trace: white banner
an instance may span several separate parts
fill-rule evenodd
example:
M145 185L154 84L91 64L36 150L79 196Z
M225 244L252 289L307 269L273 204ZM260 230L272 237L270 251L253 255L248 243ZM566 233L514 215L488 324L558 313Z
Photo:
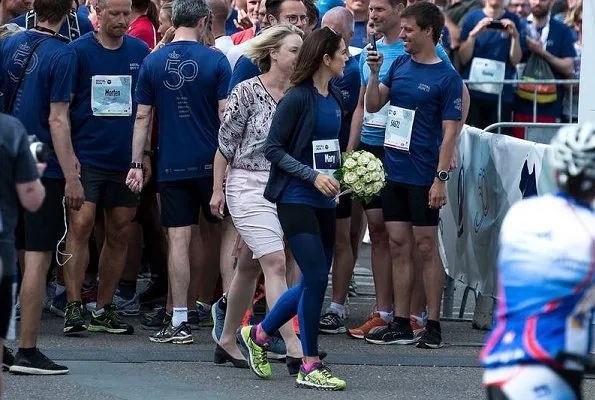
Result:
M555 190L555 185L548 162L549 157L544 157L549 146L501 135L482 132L476 128L466 127L460 136L457 146L459 167L452 171L447 187L448 205L441 210L440 234L441 238L440 249L445 267L450 276L460 280L485 295L494 295L496 290L497 259L499 230L504 217L512 204L526 197L543 194Z
M581 60L581 67L579 97L579 123L589 122L595 123L595 91L592 89L595 88L595 76L592 72L595 68L595 0L583 0L583 21L587 21L582 24L583 46Z

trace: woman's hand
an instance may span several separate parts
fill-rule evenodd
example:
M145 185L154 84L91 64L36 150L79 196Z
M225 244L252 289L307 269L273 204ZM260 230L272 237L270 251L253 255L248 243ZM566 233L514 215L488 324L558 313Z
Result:
M340 192L340 185L338 181L332 177L325 174L319 173L316 178L314 185L316 188L318 190L326 196L330 197L338 195Z

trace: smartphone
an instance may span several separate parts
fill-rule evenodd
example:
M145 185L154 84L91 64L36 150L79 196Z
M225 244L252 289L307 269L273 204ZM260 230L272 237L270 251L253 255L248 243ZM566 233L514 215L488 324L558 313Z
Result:
M371 47L370 50L373 51L377 52L377 47L376 43L375 34L373 33L369 33L368 38L368 42Z
M502 30L506 30L506 29L502 22L498 20L494 20L488 24L487 27L489 29Z

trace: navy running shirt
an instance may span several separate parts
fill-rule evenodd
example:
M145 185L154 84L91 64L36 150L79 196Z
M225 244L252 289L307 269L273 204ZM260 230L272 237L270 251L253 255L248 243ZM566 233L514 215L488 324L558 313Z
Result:
M81 6L77 11L77 20L79 25L80 35L81 37L89 32L93 32L94 28L89 18L89 10L85 7ZM26 28L26 14L24 14L10 21L12 23L16 24L21 27ZM70 38L70 34L67 20L66 19L60 28L58 33L62 35L67 38Z
M341 127L341 120L342 118L340 105L330 92L326 97L317 92L316 126L312 136L312 140L321 140L338 139ZM282 195L280 201L281 203L298 204L303 204L318 208L335 208L335 203L333 197L327 197L319 191L312 183L293 177L292 177ZM313 146L311 140L309 144L303 151L298 161L313 168Z
M217 147L219 126L218 101L226 99L231 73L231 69L226 57L220 52L193 41L176 41L149 55L142 65L136 91L138 104L155 106L159 123L158 150L158 181L174 181L211 176L215 152Z
M6 38L0 42L1 71L0 86L4 99L9 99L16 90L17 82L25 62L32 48L37 41L44 40L34 52L19 90L16 96L13 109L11 114L21 121L25 127L27 134L36 136L40 141L52 145L49 125L50 103L68 103L71 99L73 77L76 66L76 56L73 49L65 42L45 34L30 30ZM51 151L44 177L55 178L62 178L63 174L57 160L55 153Z
M340 92L342 96L344 110L343 121L341 128L339 139L340 143L340 147L342 152L346 151L349 139L352 118L358 103L360 87L360 76L358 60L352 56L349 59L345 65L342 78L334 78L331 82Z
M236 85L242 82L247 80L258 76L262 74L258 66L245 56L241 56L236 63L235 67L233 70L228 91L228 95L230 95Z
M94 33L89 33L70 44L77 56L77 65L73 87L74 96L71 106L71 126L73 147L81 165L113 171L128 171L131 158L132 138L136 108L134 92L138 79L140 67L144 59L150 52L148 47L143 41L127 35L124 36L122 46L116 50L106 49L97 40ZM111 101L125 101L127 97L132 101L130 115L126 116L105 115L102 109L108 105L102 104ZM124 81L124 86L109 86ZM112 77L112 79L99 79L100 76ZM94 90L94 102L92 106L92 90Z
M368 21L355 21L354 26L354 35L349 45L359 48L363 48L367 46L368 42L367 35L367 29Z
M416 111L414 118L410 147L408 152L385 146L385 157L384 164L389 180L393 182L422 186L431 186L435 177L439 159L439 149L442 142L443 134L442 122L448 120L460 121L462 117L462 80L456 71L443 61L433 64L423 64L416 62L408 54L396 58L388 73L382 80L382 84L390 88L390 105Z

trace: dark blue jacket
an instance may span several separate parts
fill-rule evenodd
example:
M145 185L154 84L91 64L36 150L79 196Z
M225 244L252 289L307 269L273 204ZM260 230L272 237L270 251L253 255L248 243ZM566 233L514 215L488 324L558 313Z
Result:
M298 160L306 147L312 142L316 125L317 111L317 91L311 80L290 89L281 100L278 105L270 128L265 147L265 156L271 163L270 176L263 196L271 202L276 203L289 182L292 176L309 182L313 184L316 179L318 172ZM333 86L329 83L329 91L337 101L343 114L342 94Z

